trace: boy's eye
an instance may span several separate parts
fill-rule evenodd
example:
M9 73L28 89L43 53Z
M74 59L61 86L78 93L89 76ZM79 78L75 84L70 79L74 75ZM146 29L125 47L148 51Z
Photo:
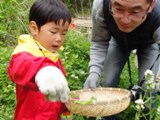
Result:
M51 31L52 34L55 34L56 32Z
M66 32L65 32L63 33L62 34L62 35L66 35Z

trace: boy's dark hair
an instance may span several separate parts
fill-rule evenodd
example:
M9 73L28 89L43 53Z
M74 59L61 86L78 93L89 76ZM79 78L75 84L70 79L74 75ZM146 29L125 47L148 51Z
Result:
M56 22L54 23L58 24L60 20L63 20L63 23L67 22L71 23L71 15L68 9L64 3L63 4L62 0L37 0L32 6L30 10L29 17L29 21L35 21L38 27L39 28L48 22Z

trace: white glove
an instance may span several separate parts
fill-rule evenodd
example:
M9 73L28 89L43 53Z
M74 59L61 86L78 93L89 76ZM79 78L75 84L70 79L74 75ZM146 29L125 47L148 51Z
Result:
M70 91L68 85L68 84L64 76L60 70L56 67L52 66L47 66L45 67L44 67L38 71L37 75L35 77L35 81L37 85L38 86L40 91L44 94L48 96L49 100L51 100L53 102L57 101L58 100L59 100L64 103L65 102L67 102L69 98L68 96Z

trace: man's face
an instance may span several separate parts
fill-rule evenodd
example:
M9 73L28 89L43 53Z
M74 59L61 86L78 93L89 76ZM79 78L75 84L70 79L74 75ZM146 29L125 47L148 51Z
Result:
M114 19L118 27L121 31L126 32L128 33L132 31L145 21L146 18L149 11L150 12L152 9L153 5L148 3L147 4L147 0L111 0L110 7L110 9L112 13Z

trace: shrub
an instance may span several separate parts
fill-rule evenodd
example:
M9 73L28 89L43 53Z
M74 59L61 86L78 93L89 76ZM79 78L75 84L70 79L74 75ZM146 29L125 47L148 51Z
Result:
M64 46L64 51L62 51L61 55L62 61L64 64L67 74L67 79L69 83L70 88L73 90L77 89L81 89L83 88L83 84L88 74L88 69L89 55L89 48L90 44L88 39L83 36L82 34L78 33L75 32L71 30L67 35Z
M7 48L2 48L1 46L0 51L0 69L1 67L0 74L0 89L1 87L0 96L0 116L1 120L12 120L13 118L13 113L14 115L13 111L15 106L15 87L14 83L9 80L7 73L7 67L9 62L10 56L10 54L12 50Z
M11 45L12 45L16 43L16 35L18 35L22 33L27 33L28 31L28 26L27 28L28 20L28 13L30 6L33 2L33 0L1 0L0 3L0 41L3 42L2 46Z

